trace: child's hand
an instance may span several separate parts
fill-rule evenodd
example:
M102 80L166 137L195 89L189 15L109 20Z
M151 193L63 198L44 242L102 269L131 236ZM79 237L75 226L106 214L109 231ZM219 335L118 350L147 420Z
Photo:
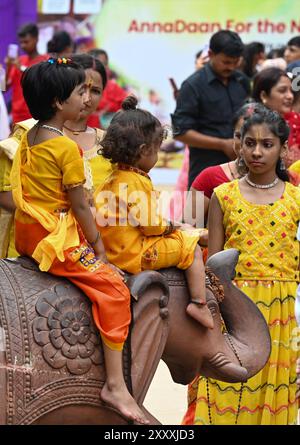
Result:
M111 271L117 272L121 277L124 282L126 282L125 278L125 274L124 271L123 271L113 264L108 262L107 257L106 259L107 261L102 261L111 269L113 270Z
M19 58L11 58L7 56L5 59L5 63L7 68L8 68L13 65L17 66L15 67L19 69L20 69L20 65Z
M124 271L123 271L116 266L110 263L106 263L108 267L109 267L114 271L118 273L122 278L124 282L125 280L125 275Z
M102 263L107 264L108 264L108 260L106 256L106 254L100 253L102 254L97 254L96 250L94 250L96 258L102 262Z
M100 261L106 264L108 263L108 260L103 246L102 242L97 242L93 248L95 255Z
M107 257L106 254L101 251L98 255L95 248L94 250L96 258L99 260L103 263L105 264L113 270L113 271L118 273L124 281L125 274L123 271L116 266L109 262Z
M201 233L200 232L199 245L203 247L207 247L208 245L208 230L204 229L203 229Z

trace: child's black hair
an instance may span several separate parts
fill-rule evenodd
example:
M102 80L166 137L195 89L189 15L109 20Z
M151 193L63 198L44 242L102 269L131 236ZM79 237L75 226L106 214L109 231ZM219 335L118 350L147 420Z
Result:
M56 112L54 101L65 102L73 92L74 88L84 82L85 78L85 73L82 67L69 59L56 59L52 58L47 61L38 63L27 68L24 72L21 81L24 97L32 117L37 120L43 121L48 120L54 116ZM67 60L67 63L63 63L63 60Z
M141 145L145 144L148 148L163 135L163 129L160 121L148 111L136 108L137 104L137 99L133 96L129 96L122 102L122 110L117 113L113 118L108 128L105 136L101 142L101 154L115 163L123 163L133 165L141 157Z
M253 114L245 120L241 130L241 140L242 142L246 134L252 126L265 124L275 136L279 138L281 145L285 144L288 139L290 130L286 121L282 118L278 112L269 109L262 106L258 109L254 110ZM289 181L289 177L286 169L282 169L280 159L278 159L276 167L276 173L278 177L284 181Z

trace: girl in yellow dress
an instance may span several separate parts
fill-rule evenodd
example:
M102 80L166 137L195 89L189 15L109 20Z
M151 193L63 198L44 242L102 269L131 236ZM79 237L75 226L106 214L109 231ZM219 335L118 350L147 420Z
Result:
M295 298L299 273L299 243L296 237L300 216L300 190L289 183L282 159L286 150L289 131L287 125L278 113L266 109L252 114L243 125L241 137L241 155L249 173L243 178L217 187L211 201L209 213L209 256L223 249L235 248L240 251L239 261L236 268L235 284L255 302L263 314L268 324L272 341L272 351L268 362L263 370L243 384L230 384L200 377L191 384L189 389L190 407L194 402L194 411L186 414L183 424L243 424L260 425L295 424L297 419L296 382L296 368L297 352L296 341Z
M148 423L143 413L127 389L122 370L122 349L127 336L131 317L130 308L130 294L116 268L108 263L102 241L89 206L84 196L83 184L85 180L83 161L78 145L62 133L63 124L68 120L74 120L84 107L85 99L85 74L82 68L69 59L61 58L55 59L51 58L46 62L39 63L25 70L22 79L23 94L32 116L39 121L33 128L24 134L13 162L11 176L12 194L16 206L15 223L15 239L18 252L33 258L38 264L41 271L47 271L55 275L66 277L84 292L91 301L94 320L100 332L103 343L106 373L106 380L100 394L102 400L116 409L126 418L142 423Z
M107 253L110 262L130 273L137 273L149 269L154 270L174 266L184 270L189 287L191 299L186 309L187 313L207 328L213 328L213 320L210 312L206 304L205 275L201 249L198 243L200 235L200 230L181 225L176 227L171 223L166 221L157 210L158 205L157 196L148 173L157 161L158 152L163 138L163 129L159 121L150 113L144 110L136 109L137 101L135 97L130 96L123 101L122 110L115 115L102 142L102 151L103 155L118 165L105 184L96 191L95 197L97 213L96 219ZM113 198L112 205L106 205L106 198L110 193Z
M86 197L92 209L94 207L93 198L93 194L96 188L109 176L112 171L112 164L97 152L101 149L101 140L105 132L97 128L92 128L87 125L87 121L90 115L96 110L107 82L106 70L100 61L89 55L85 54L73 55L73 60L84 68L86 75L86 91L84 107L75 121L69 121L65 122L63 130L64 134L77 143L83 151L83 158L85 175L86 181L83 186ZM1 227L0 238L0 258L13 257L18 256L14 243L14 232L13 215L15 207L11 194L10 175L12 162L20 142L21 138L25 131L30 129L36 124L36 120L32 119L17 123L14 127L12 136L0 142L0 223Z

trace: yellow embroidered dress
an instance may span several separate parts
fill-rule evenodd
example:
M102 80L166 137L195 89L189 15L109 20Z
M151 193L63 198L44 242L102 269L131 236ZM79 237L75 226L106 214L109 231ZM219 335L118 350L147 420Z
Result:
M208 378L209 391L206 387L206 378L200 377L191 384L189 390L189 405L194 405L193 418L191 422L191 413L187 413L184 423L209 424L209 414L212 424L242 424L262 425L295 424L297 416L297 403L295 399L296 387L296 364L297 354L294 340L296 324L294 308L297 284L299 277L298 267L299 259L299 242L295 239L300 216L300 190L289 183L285 183L285 190L281 198L272 204L258 205L248 202L240 193L238 180L228 183L214 189L224 215L223 221L226 241L224 248L237 248L241 251L236 271L235 284L254 301L263 314L269 326L272 342L272 349L270 358L264 369L244 383L239 410L238 409L241 384L229 384Z

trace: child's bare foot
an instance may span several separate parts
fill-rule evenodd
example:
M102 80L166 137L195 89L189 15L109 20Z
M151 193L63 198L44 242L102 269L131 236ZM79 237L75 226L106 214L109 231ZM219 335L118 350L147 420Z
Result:
M204 304L194 302L190 302L186 308L186 312L193 318L204 326L208 328L213 329L214 325L214 323L212 315L206 303Z
M100 398L101 396L102 401L119 411L126 419L132 420L141 424L149 424L149 422L142 411L139 407L134 399L128 391L126 385L110 385L106 382L102 388Z

